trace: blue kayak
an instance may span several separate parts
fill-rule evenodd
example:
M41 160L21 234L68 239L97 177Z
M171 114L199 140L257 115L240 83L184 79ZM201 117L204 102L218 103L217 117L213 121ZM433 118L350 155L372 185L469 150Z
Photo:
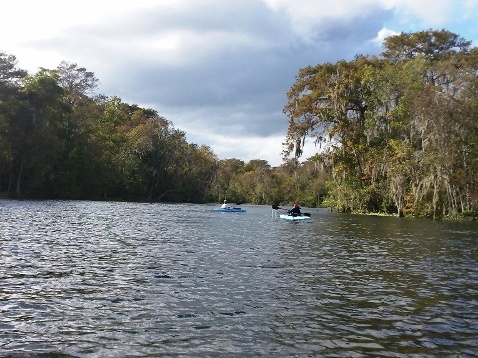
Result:
M235 213L239 213L246 212L246 210L245 209L237 208L221 209L223 208L217 208L212 210L219 212Z

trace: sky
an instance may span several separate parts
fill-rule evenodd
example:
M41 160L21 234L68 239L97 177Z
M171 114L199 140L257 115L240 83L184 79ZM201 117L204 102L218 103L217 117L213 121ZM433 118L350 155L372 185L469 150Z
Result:
M34 75L41 68L54 69L63 61L74 63L94 73L99 82L98 94L120 97L123 102L153 109L172 123L176 129L184 131L188 142L208 146L220 159L237 158L246 162L256 159L267 160L272 167L282 164L282 144L287 133L288 119L282 111L287 102L287 92L293 84L300 68L344 60L350 61L358 54L379 55L382 51L383 38L402 32L446 29L478 45L478 0L173 0L81 0L17 0L2 3L2 20L0 24L0 51L16 56L19 67ZM306 159L320 150L308 142L302 159Z

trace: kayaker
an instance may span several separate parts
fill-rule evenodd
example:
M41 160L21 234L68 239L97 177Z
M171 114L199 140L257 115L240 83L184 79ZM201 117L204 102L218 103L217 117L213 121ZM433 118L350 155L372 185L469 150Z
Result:
M232 208L228 205L226 200L223 201L225 202L221 205L221 209L230 209Z
M302 214L300 209L301 209L298 203L294 203L293 208L291 210L287 211L294 216L300 216Z

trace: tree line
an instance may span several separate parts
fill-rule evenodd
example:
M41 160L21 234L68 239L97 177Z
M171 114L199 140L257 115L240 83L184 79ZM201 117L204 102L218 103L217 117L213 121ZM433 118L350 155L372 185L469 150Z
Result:
M55 70L40 68L34 75L18 68L15 56L0 52L0 195L7 198L160 201L201 203L227 200L245 203L286 205L296 201L307 207L326 206L342 212L384 213L402 216L445 217L475 217L478 201L478 98L478 50L468 41L446 30L429 30L413 33L402 33L385 39L384 50L380 56L357 55L353 60L321 64L300 69L287 97L284 112L290 120L284 144L283 164L272 168L266 160L219 159L208 146L188 143L185 134L154 110L123 102L119 97L96 94L98 81L93 73L74 63L61 62ZM300 162L302 151L310 137L316 143L317 154Z

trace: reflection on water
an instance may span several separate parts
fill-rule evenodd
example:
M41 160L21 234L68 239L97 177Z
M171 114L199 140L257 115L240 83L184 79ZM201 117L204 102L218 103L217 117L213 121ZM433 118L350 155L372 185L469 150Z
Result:
M247 213L216 213L212 206L54 201L0 201L0 357L47 353L51 356L106 357L155 357L163 355L203 356L234 355L358 357L478 357L478 239L476 223L453 223L406 219L344 215L313 209L311 222L288 222L272 217L270 206L245 206Z

